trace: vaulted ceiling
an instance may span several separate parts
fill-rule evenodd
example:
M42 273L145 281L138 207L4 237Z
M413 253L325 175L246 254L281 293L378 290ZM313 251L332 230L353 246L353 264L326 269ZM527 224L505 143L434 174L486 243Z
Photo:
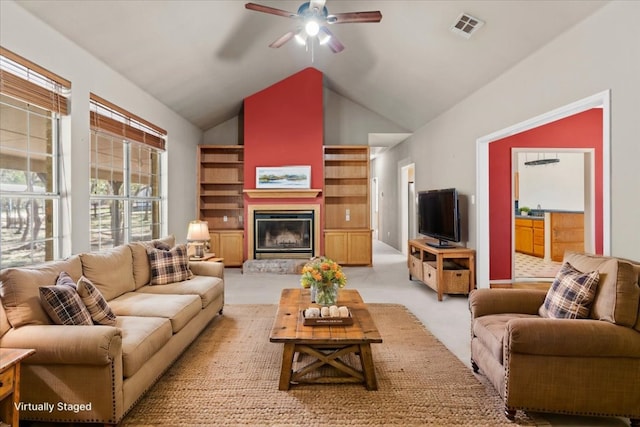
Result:
M201 129L206 130L237 115L244 98L306 67L313 66L324 73L327 88L390 120L409 132L413 132L510 68L601 7L606 1L557 0L553 1L515 0L476 1L394 0L389 1L327 0L328 13L379 10L383 16L381 23L333 24L330 30L347 48L336 55L324 46L316 46L312 52L292 41L277 49L268 48L269 44L297 25L293 19L246 10L243 0L131 0L127 1L19 0L19 4ZM469 40L453 33L451 27L463 12L486 22ZM295 12L303 1L254 1L260 4Z

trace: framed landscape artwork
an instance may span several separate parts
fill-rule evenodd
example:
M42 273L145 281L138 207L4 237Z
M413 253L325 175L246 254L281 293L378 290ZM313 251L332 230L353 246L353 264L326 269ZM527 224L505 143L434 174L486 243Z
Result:
M256 167L256 189L294 188L301 189L309 189L311 182L311 166L283 166L281 167Z

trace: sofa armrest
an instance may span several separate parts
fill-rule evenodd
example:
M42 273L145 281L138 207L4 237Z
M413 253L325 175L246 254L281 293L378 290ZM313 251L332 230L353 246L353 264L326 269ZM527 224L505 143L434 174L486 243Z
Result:
M507 324L504 340L505 349L512 353L551 356L609 357L621 357L640 358L640 333L628 327L613 324L605 321L586 319L557 319L535 318L520 318L510 320Z
M469 297L469 306L472 319L483 316L493 314L509 313L530 314L538 314L539 307L543 304L547 291L540 289L477 289L472 291Z
M67 364L104 365L110 363L113 359L122 357L122 333L120 329L111 326L91 325L74 326L56 325L28 325L18 328L12 329L5 334L0 341L0 346L6 348L31 348L37 350L34 355L25 360L25 364Z
M224 280L224 264L221 262L197 261L195 262L189 262L189 268L195 275L208 276L218 277Z

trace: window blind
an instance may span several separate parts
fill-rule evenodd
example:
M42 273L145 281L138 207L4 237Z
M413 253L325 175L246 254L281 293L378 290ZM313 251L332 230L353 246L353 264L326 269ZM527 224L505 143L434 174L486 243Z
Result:
M155 148L159 150L165 150L167 132L163 129L111 103L92 93L90 95L90 124L92 130L105 132L131 141L135 141Z
M71 87L71 82L4 48L0 47L0 92L6 95L32 104L50 111L68 115L68 97Z

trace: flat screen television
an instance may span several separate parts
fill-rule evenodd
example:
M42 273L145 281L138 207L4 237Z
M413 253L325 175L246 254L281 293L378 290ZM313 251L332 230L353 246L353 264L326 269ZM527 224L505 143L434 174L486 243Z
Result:
M418 192L418 230L419 234L436 239L438 242L427 242L430 246L441 248L453 247L449 242L460 242L460 220L458 202L458 194L455 188L436 190L424 191Z

